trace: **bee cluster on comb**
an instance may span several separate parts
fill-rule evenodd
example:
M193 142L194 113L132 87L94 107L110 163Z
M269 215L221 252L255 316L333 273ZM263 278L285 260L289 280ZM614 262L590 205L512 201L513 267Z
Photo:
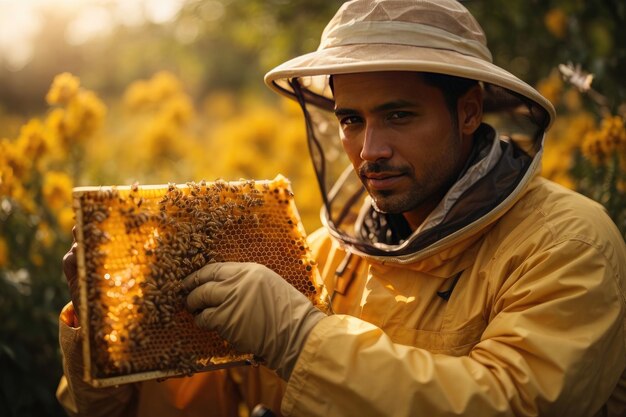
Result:
M114 187L81 187L74 189L74 203L77 220L78 264L81 295L79 315L84 333L85 380L98 387L191 373L245 363L253 360L250 354L236 351L215 333L196 327L192 316L185 308L186 294L182 287L182 279L210 262L238 261L260 263L275 271L319 307L324 309L316 264L310 255L288 180L281 176L271 181L202 182L183 185Z

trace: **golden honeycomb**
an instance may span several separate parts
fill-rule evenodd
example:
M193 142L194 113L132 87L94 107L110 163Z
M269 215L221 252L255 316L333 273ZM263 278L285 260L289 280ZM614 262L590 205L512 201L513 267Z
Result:
M251 355L237 352L215 333L197 327L185 307L186 294L181 285L182 279L209 262L233 261L261 263L272 269L322 309L323 305L316 264L310 255L288 180L279 176L271 181L203 182L183 185L107 187L77 187L73 193L77 222L78 264L81 295L79 315L84 333L85 380L96 386L105 386L210 370L254 361Z

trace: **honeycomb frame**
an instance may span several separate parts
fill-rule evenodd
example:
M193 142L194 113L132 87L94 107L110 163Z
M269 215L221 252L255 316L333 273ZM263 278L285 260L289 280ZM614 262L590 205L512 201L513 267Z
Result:
M79 318L83 334L84 380L93 386L100 387L185 375L257 362L252 355L236 351L216 333L195 326L192 315L184 309L186 294L181 284L182 279L209 262L235 261L261 263L272 269L309 298L314 305L324 310L327 304L316 263L310 253L288 180L280 175L273 180L254 181L249 180L139 186L74 187L73 196L76 219L77 260L80 295Z

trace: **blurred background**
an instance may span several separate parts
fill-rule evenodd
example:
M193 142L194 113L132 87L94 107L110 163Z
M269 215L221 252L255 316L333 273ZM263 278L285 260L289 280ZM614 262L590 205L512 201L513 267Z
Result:
M62 372L57 342L58 313L68 299L60 261L71 243L72 214L71 188L78 185L145 184L243 178L266 179L281 173L292 180L296 202L308 233L319 227L320 198L306 151L304 123L297 106L272 94L263 84L263 74L286 59L316 49L322 29L342 2L331 0L0 0L0 416L63 416L53 394ZM559 118L547 137L543 174L604 204L621 231L626 233L626 103L626 33L621 26L626 22L626 3L621 0L473 0L464 2L485 28L495 62L538 88L557 108Z

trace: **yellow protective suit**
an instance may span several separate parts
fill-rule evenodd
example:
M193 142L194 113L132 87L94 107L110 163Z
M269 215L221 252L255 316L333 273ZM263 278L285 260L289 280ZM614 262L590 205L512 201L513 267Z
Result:
M468 229L443 248L418 252L410 263L383 262L352 256L347 263L345 250L322 229L311 236L310 242L333 300L334 315L324 319L310 333L282 399L282 414L293 416L564 416L626 416L626 292L626 249L622 237L598 204L536 176L514 205L494 223ZM192 377L95 390L80 381L78 332L61 323L61 339L69 385L63 379L57 394L64 407L91 416L149 416L154 417L236 415L238 401L269 404L276 413L285 387L274 374L260 367L198 374Z
M409 265L368 262L356 258L332 288L331 279L346 254L333 240L319 236L313 244L331 292L335 292L333 307L340 314L326 318L313 329L293 371L281 409L288 416L482 416L626 416L626 337L625 328L626 250L623 239L598 204L538 177L534 179L518 202L494 224L478 230L469 230L447 248L427 254L419 252Z

